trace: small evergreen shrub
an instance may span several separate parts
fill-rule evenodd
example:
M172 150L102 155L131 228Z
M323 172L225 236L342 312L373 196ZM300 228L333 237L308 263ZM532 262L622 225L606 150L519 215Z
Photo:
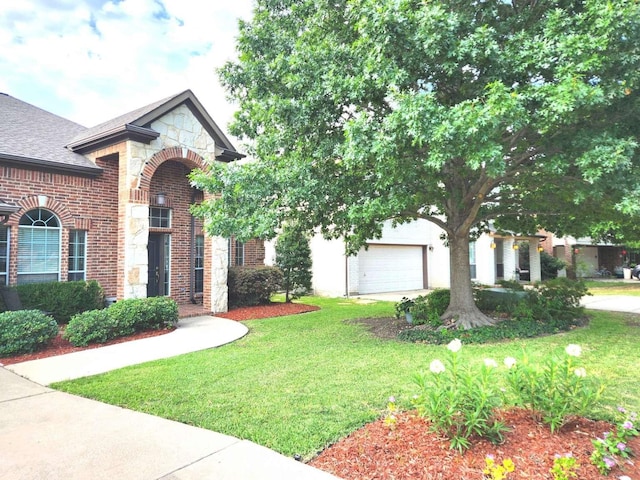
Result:
M567 267L567 263L562 260L552 256L545 252L541 252L540 258L541 268L541 275L542 281L557 278L558 272L560 270Z
M229 304L234 307L249 306L268 304L272 295L282 288L283 276L281 270L275 267L233 267L229 269L228 279L229 299Z
M153 297L145 299L146 302L151 311L150 315L144 324L137 324L135 328L139 331L143 330L171 328L177 326L179 315L179 311L177 303L172 299L168 297Z
M288 304L292 299L298 298L310 291L312 284L312 265L310 243L309 236L295 225L286 225L281 233L278 237L275 248L276 257L275 259L277 267L282 271L283 275L282 287L285 293L285 300Z
M439 316L444 314L450 302L450 289L435 289L427 295L427 299L426 299L429 309Z
M431 294L415 297L413 306L409 309L413 319L412 322L415 325L429 325L434 328L440 327L443 323L440 319L440 315L445 311L438 308L438 299L435 300L436 308L433 307L430 301Z
M0 356L7 356L26 353L30 353L43 347L58 335L58 325L54 319L37 310L22 310L0 313Z
M127 335L134 333L133 327L125 322L119 322L117 317L110 315L108 309L103 309L99 310L91 310L74 315L69 322L62 336L75 346L84 346L94 343L104 343L112 339Z
M176 325L178 318L178 307L175 301L167 297L149 297L151 298L121 300L106 309L88 311L75 315L70 321L65 331L64 337L75 346L83 346L93 343L103 343L116 338L147 330L168 328Z
M60 324L67 324L73 315L84 311L104 308L104 293L102 288L96 280L90 281L54 282L26 284L16 286L22 305L27 309L37 309L49 313Z

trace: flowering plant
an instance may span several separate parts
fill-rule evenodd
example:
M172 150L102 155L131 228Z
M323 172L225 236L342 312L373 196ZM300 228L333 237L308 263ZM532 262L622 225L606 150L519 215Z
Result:
M552 473L554 480L569 480L572 478L579 478L576 471L580 466L575 457L570 453L563 455L556 455L554 459L553 465L549 472Z
M395 397L391 396L388 400L387 408L385 417L384 422L392 431L396 428L397 420L396 413L398 409L396 403Z
M407 297L403 297L400 301L395 304L395 318L399 318L403 316L407 313L410 312L411 308L415 305L415 301Z
M506 429L505 425L494 419L494 410L501 405L501 396L494 370L497 363L489 358L479 368L479 372L466 365L461 365L459 354L462 344L458 338L448 344L448 356L444 362L439 359L433 360L430 364L428 373L422 372L414 375L414 380L421 392L413 399L419 414L430 420L433 429L449 438L451 447L461 451L470 447L469 437L473 434L485 437L497 442L502 440L502 434Z
M561 358L555 356L551 357L540 367L533 366L526 354L520 362L512 358L505 359L505 364L509 369L507 379L520 404L533 411L535 415L541 415L543 421L549 425L552 433L563 425L567 416L572 415L582 415L597 402L605 387L588 377L586 369L576 365L575 359L583 353L580 345L570 344L565 348L565 355Z
M485 462L486 466L483 471L484 478L490 480L502 480L507 478L508 474L515 470L515 466L512 460L507 458L500 464L496 464L494 455L487 455Z
M618 406L618 412L623 415L624 420L618 423L612 432L605 432L602 438L598 438L592 441L594 446L594 450L590 458L591 462L596 466L603 475L608 474L611 469L619 464L621 459L628 459L633 453L628 445L628 441L630 437L638 436L639 432L635 424L637 417L635 412L628 415L624 408Z

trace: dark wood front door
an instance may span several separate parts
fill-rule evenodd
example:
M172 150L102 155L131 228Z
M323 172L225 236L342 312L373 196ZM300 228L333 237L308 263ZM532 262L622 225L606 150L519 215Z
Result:
M165 234L150 234L148 244L148 276L147 297L162 296L166 294L165 289L165 257L164 252L165 238Z

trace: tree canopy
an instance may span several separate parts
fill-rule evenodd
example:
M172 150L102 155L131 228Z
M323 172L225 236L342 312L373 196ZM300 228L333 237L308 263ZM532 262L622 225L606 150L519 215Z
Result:
M400 223L422 218L432 222L445 232L451 255L451 303L445 316L457 319L459 325L467 327L489 322L473 305L468 255L470 233L484 230L490 220L502 228L533 234L540 226L555 232L585 234L594 223L638 210L638 187L633 177L638 159L640 48L640 4L634 0L477 0L257 0L252 21L240 22L239 61L226 64L219 73L231 97L240 104L231 132L248 140L256 162L248 165L212 165L210 170L193 174L193 180L202 188L221 194L194 211L208 218L207 227L213 234L269 237L289 218L308 230L319 228L326 237L344 237L350 252L356 252L368 239L379 237L384 219Z

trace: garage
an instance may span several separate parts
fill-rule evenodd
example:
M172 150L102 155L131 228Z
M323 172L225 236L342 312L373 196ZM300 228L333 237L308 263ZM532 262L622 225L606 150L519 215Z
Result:
M358 293L363 294L409 290L416 290L426 288L426 262L425 247L412 245L370 245L368 250L361 250L358 256Z

